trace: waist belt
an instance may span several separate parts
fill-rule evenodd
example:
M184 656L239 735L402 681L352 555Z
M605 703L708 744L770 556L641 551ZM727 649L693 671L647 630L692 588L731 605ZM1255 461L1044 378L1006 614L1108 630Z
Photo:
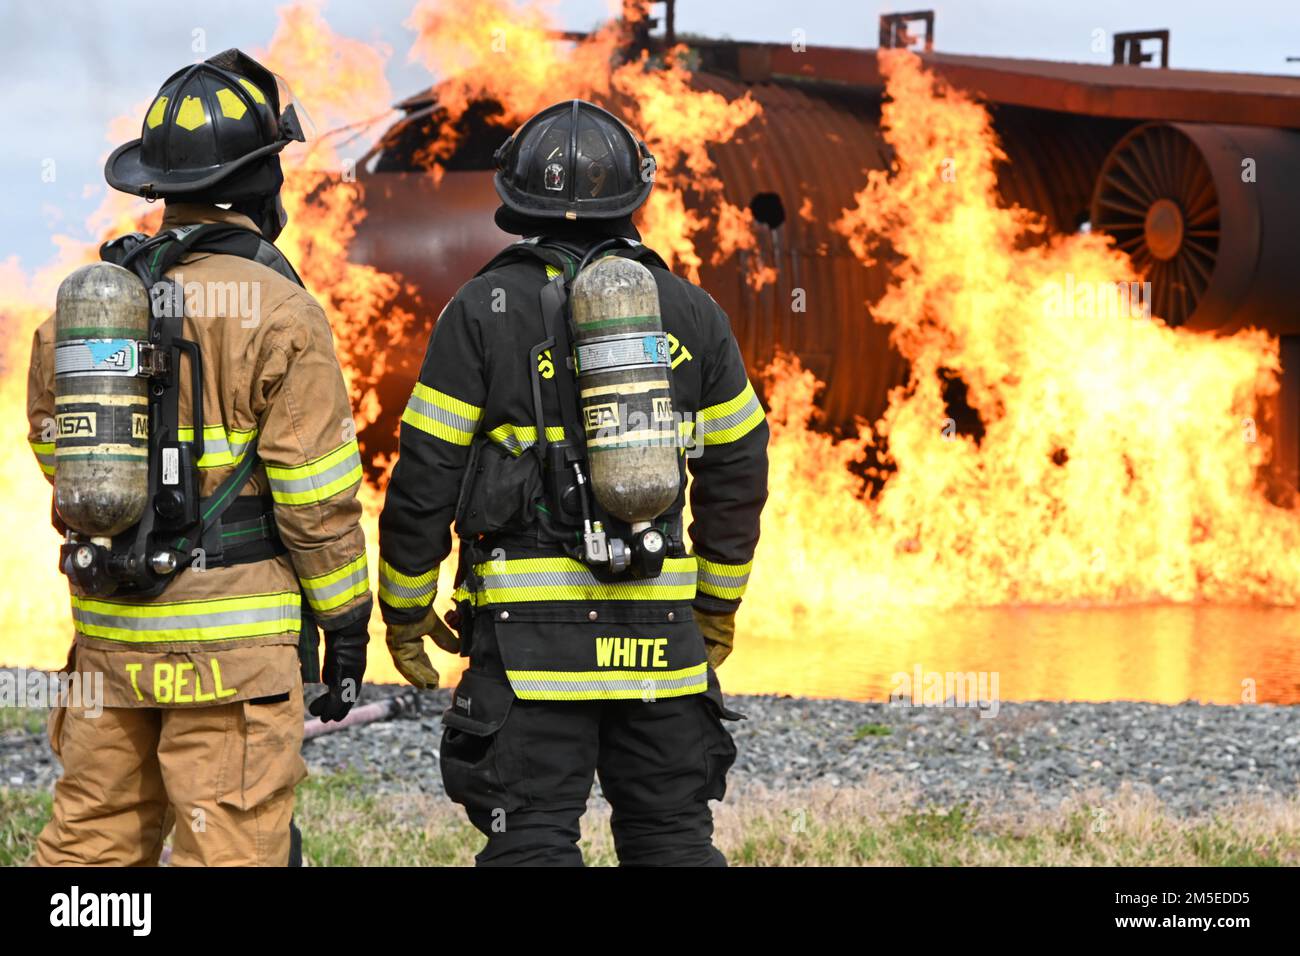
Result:
M240 496L205 533L202 542L204 564L210 568L252 563L272 558L287 552L287 548L280 539L274 516L273 499L269 496ZM201 513L207 509L212 499L201 500Z

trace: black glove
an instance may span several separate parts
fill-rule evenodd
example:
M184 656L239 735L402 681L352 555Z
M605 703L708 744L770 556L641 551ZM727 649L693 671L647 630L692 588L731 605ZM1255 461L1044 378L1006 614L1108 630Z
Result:
M309 712L325 722L342 720L358 700L365 671L368 640L368 615L338 629L325 631L325 654L322 678L328 690L309 704Z

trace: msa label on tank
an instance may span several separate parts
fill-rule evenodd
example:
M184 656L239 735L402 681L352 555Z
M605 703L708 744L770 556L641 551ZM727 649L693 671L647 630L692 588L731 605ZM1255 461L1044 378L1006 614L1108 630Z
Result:
M97 434L97 412L93 411L63 412L56 415L57 436L61 438L94 438Z
M101 444L116 446L124 445L133 447L145 445L148 439L148 413L134 410L132 406L124 403L109 404L81 401L67 402L61 398L57 404L64 406L55 414L56 436L62 448Z
M164 485L177 485L179 481L179 450L175 447L162 447L161 465L162 469L161 480Z
M609 427L617 427L619 423L619 406L616 402L587 406L584 410L586 421L586 427L589 432Z
M138 344L134 339L72 339L55 343L55 375L120 375L133 376L139 373Z
M662 333L645 334L639 333L628 333L589 340L578 345L576 351L579 374L591 374L615 368L639 368L670 364L670 351L666 335Z

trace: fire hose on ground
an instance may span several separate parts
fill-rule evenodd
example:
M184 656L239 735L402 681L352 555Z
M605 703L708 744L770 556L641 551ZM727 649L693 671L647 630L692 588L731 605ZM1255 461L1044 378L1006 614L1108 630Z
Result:
M402 693L374 702L353 707L343 720L326 723L315 717L307 720L304 725L304 741L329 733L371 723L395 718L401 715L418 711L418 692L412 689Z

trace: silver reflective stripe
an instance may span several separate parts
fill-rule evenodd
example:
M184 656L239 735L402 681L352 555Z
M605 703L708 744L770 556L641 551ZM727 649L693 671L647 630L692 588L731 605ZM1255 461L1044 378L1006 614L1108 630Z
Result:
M280 494L296 494L325 488L332 482L343 477L358 466L360 462L359 454L353 451L338 462L321 472L298 479L287 479L272 477L268 472L268 478L273 489Z
M734 572L720 572L702 564L699 568L698 577L700 585L711 585L723 588L729 588L744 587L747 583L750 576L750 571L742 566L737 568Z
M461 432L465 432L471 435L476 431L478 420L459 415L413 393L408 401L407 409Z
M219 464L237 463L243 456L254 436L250 434L245 440L230 442L225 434L206 434L206 427L203 442L203 455L200 461L200 466L204 466L203 459L207 459L211 456L224 459ZM182 433L188 432L192 436L193 431L192 427L182 427ZM231 461L224 460L228 456Z
M610 693L656 690L663 691L698 687L703 690L707 685L707 674L703 672L669 679L659 679L651 672L646 672L642 677L611 679L593 679L583 674L580 679L569 678L559 673L550 678L528 677L516 677L507 672L512 688L517 694L553 692Z
M739 425L752 415L756 409L762 408L756 394L751 393L747 402L739 409L728 415L714 419L706 419L698 420L698 426L701 436L722 431Z
M315 604L322 603L328 599L353 588L359 583L367 581L368 575L368 568L363 561L359 566L348 575L332 583L318 587L314 587L303 581L304 588L307 592L309 600Z
M411 599L420 599L432 594L436 588L436 579L432 579L425 585L414 587L401 584L384 572L381 566L380 579L383 590L392 596Z
M135 631L162 631L201 628L205 629L247 624L278 622L289 616L297 617L297 609L278 604L274 606L223 611L203 611L197 614L187 615L180 611L181 606L177 606L177 613L158 617L103 614L74 606L72 611L75 622L89 625Z
M529 439L521 440L515 433L509 432L503 432L496 435L490 435L493 441L505 448L513 454L517 456L524 450L536 444L535 439Z
M478 566L484 569L482 576L485 588L593 586L602 584L592 572L584 568L567 571L534 571L524 572L492 571L492 562ZM635 581L630 583L665 587L693 585L697 579L694 571L664 572L655 578Z

